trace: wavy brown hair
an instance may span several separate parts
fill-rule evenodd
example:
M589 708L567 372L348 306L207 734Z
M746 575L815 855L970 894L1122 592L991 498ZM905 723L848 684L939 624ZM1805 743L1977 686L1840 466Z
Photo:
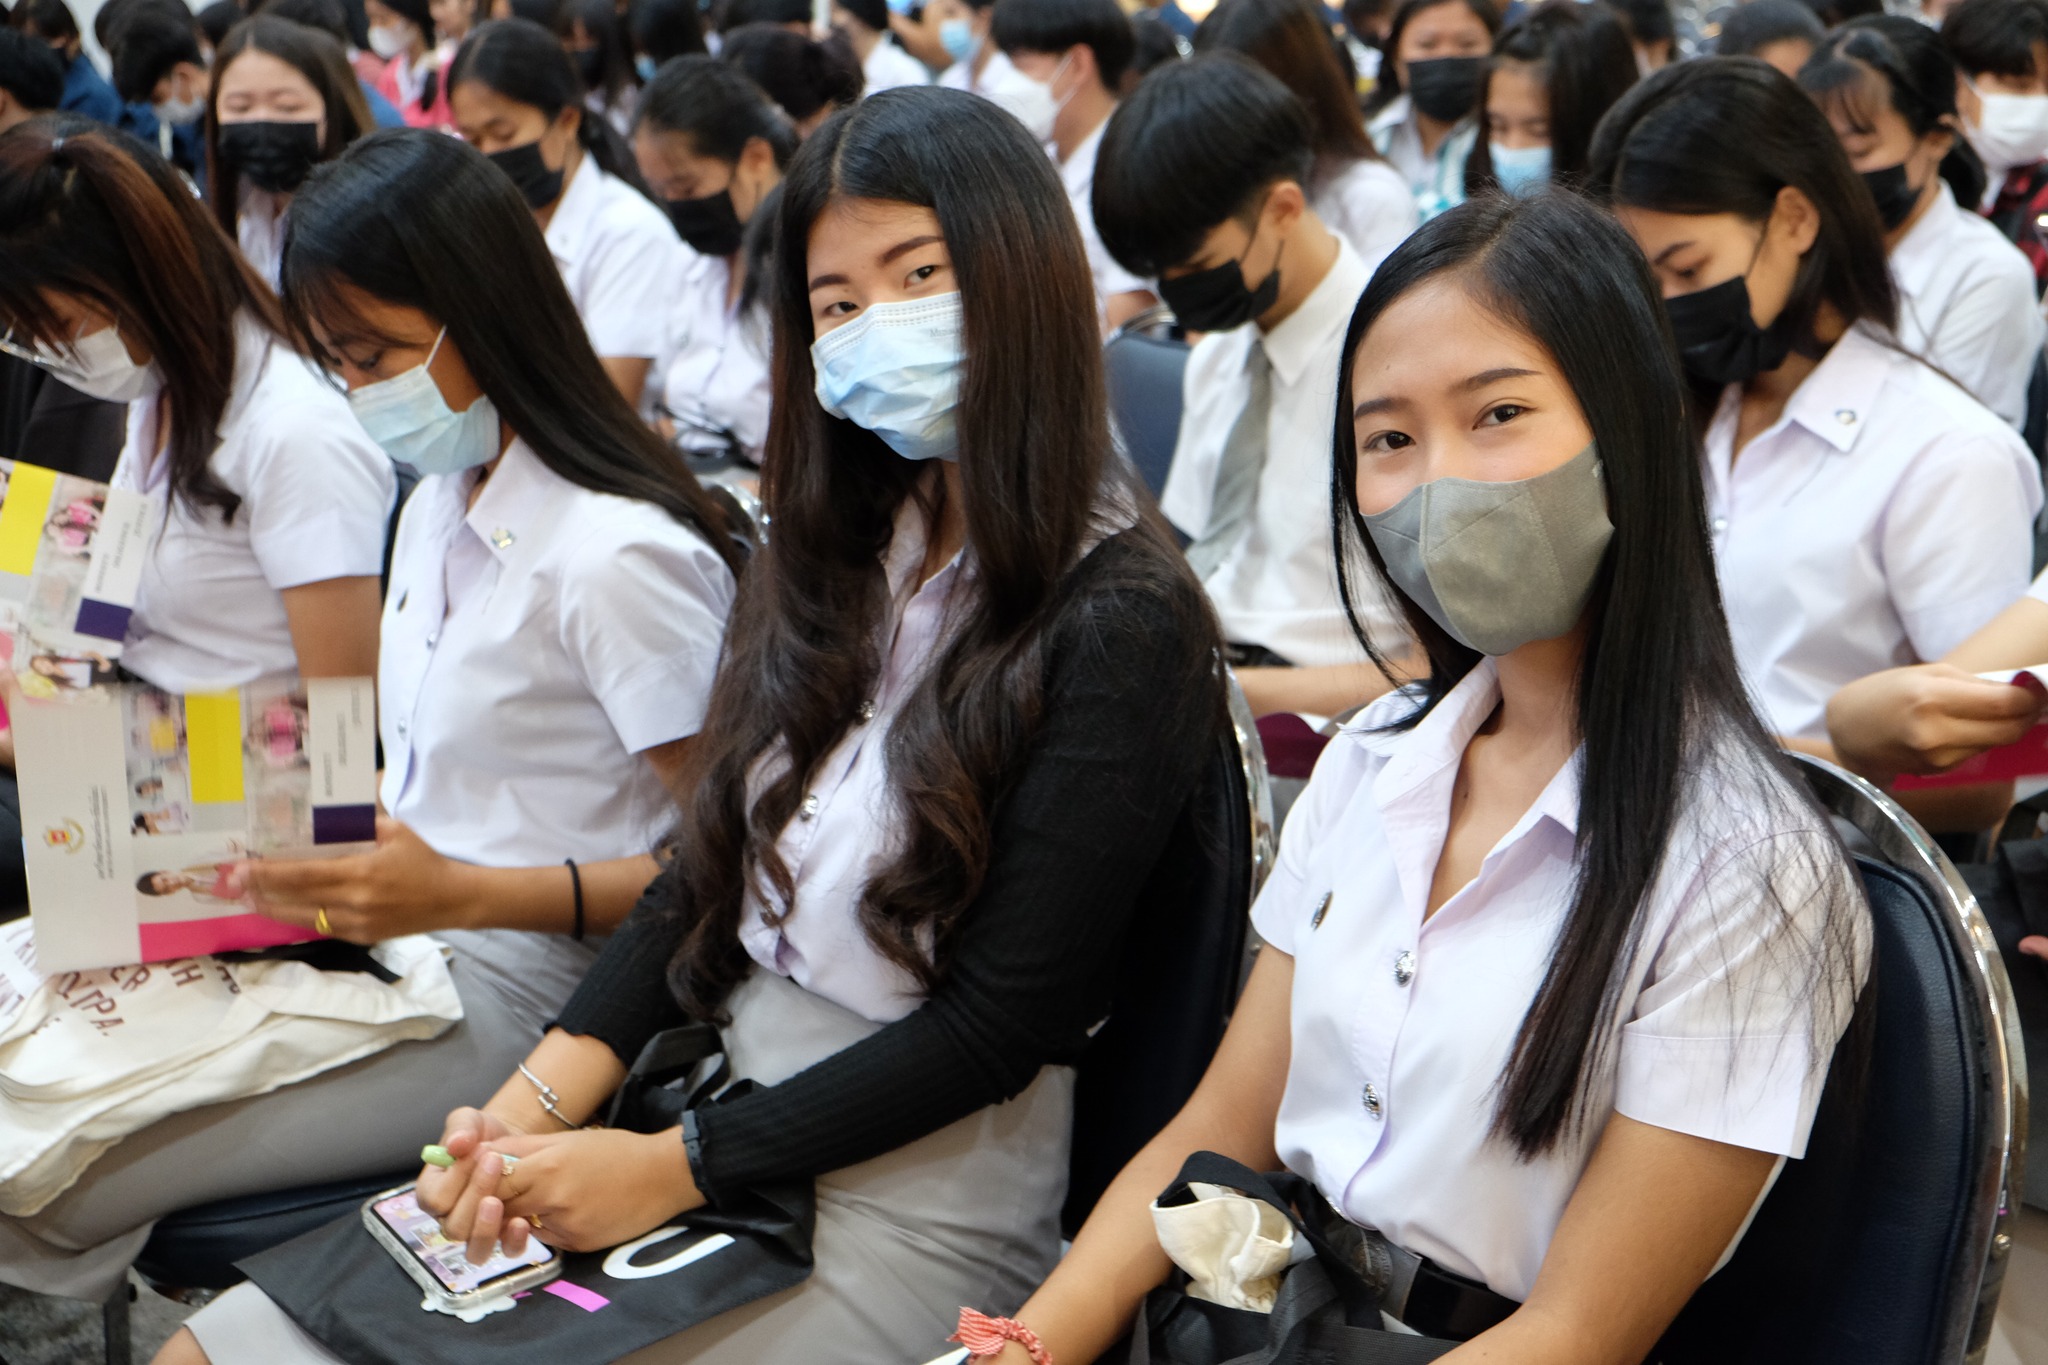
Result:
M61 350L74 339L47 302L44 291L89 301L114 316L123 334L145 343L161 376L169 424L169 485L172 497L194 508L211 507L231 522L242 501L209 468L236 374L236 316L246 314L290 347L278 300L166 161L138 140L76 115L52 115L30 120L0 137L0 326Z
M878 681L888 590L880 561L905 498L917 498L921 464L900 457L871 432L825 413L815 399L807 260L812 227L833 200L868 199L929 207L948 245L963 304L965 364L957 417L967 550L975 567L949 608L950 634L886 737L888 769L902 808L903 847L866 885L859 916L875 948L928 989L943 976L953 933L990 867L993 816L1046 707L1047 641L1074 602L1073 577L1104 489L1130 483L1111 452L1092 280L1075 221L1050 162L1014 119L981 98L935 87L886 91L832 118L801 148L784 183L773 256L774 402L762 473L772 531L743 584L693 766L697 774L673 844L687 929L669 972L678 999L690 1013L712 1018L751 965L737 931L749 887L770 906L789 905L795 879L773 845ZM1135 589L1183 607L1203 600L1161 524L1148 514L1130 531L1147 549L1112 589ZM1188 682L1159 704L1213 713L1212 660L1191 657ZM766 759L768 778L749 799L748 779Z

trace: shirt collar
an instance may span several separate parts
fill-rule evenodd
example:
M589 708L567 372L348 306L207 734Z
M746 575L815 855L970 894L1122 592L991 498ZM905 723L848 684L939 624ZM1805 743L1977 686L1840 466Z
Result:
M1277 378L1286 386L1298 383L1311 366L1328 363L1360 297L1371 276L1363 260L1342 234L1333 234L1338 244L1338 255L1325 276L1299 307L1269 332L1258 333L1253 323L1254 335L1265 350Z
M1903 284L1909 277L1918 277L1938 265L1944 244L1956 225L1961 212L1947 183L1937 176L1935 197L1921 217L1890 252L1890 260L1894 273Z
M1797 424L1841 452L1847 454L1871 419L1896 353L1877 335L1860 322L1843 335L1796 391L1786 406L1784 422Z
M1388 718L1383 707L1375 706L1341 728L1340 738L1358 745L1386 760L1372 787L1383 810L1460 763L1471 738L1498 706L1500 691L1496 661L1487 656L1474 666L1417 725L1403 732L1378 729ZM1576 837L1583 745L1564 764L1515 827L1516 833L1545 817Z
M1412 105L1412 97L1405 92L1393 99L1369 120L1368 131L1374 134L1392 131L1408 121Z
M1105 119L1079 143L1065 160L1057 164L1063 183L1071 195L1078 195L1091 186L1101 144L1109 119Z
M538 533L541 515L561 501L562 483L521 438L515 437L499 460L463 521L501 563L507 560L522 541ZM465 495L470 483L459 479L451 480Z
M582 154L576 171L571 177L544 235L551 254L558 262L565 263L579 259L603 198L602 172L587 149Z

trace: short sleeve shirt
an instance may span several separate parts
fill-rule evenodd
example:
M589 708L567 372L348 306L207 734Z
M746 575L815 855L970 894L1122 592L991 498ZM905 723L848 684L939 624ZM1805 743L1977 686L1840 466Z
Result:
M544 235L597 356L654 360L666 354L669 319L665 302L677 296L689 254L665 214L629 185L601 170L586 152L564 192Z

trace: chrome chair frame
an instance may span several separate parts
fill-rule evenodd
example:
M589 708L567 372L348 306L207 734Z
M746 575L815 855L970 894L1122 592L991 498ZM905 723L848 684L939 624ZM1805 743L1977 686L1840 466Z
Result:
M1225 681L1229 718L1241 758L1248 796L1252 855L1251 896L1254 900L1271 870L1278 852L1269 773L1263 747L1249 703L1233 671L1218 662Z
M1969 978L1979 1017L1986 1021L1991 1072L1983 1084L1987 1101L1979 1188L1968 1212L1963 1242L1970 1250L1957 1273L1975 1280L1953 1284L1950 1302L1957 1306L1943 1332L1939 1361L1982 1365L2012 1244L2010 1228L2023 1186L2028 1097L2026 1068L2015 1001L1990 926L1955 866L1895 800L1874 785L1830 763L1806 755L1791 754L1821 806L1868 840L1877 858L1926 885L1950 912L1942 919L1961 960L1971 965Z

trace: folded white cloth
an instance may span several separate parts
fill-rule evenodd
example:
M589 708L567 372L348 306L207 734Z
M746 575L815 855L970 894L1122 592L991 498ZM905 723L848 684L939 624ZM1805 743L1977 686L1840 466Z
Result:
M1294 1258L1295 1230L1287 1218L1269 1203L1220 1186L1192 1181L1188 1188L1196 1197L1194 1202L1169 1207L1154 1203L1151 1211L1162 1248L1190 1278L1189 1296L1234 1308L1271 1313L1276 1300L1283 1272Z
M400 980L387 984L363 972L324 972L294 960L225 963L211 957L37 977L28 921L0 928L0 1213L31 1216L68 1188L113 1144L165 1116L207 1104L258 1095L369 1055L400 1041L435 1037L464 1015L439 943L421 935L378 944L372 954Z

